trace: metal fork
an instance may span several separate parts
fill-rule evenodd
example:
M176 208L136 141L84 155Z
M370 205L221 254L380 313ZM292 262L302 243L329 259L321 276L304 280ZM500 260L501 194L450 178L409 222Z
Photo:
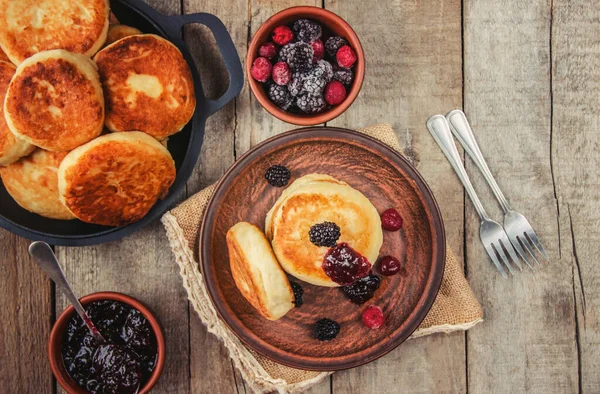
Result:
M504 228L512 244L518 252L522 259L532 268L531 257L537 264L541 264L536 257L535 248L548 261L546 254L532 227L528 221L523 215L512 210L490 171L474 137L472 130L464 113L460 110L452 110L446 117L453 133L476 164L484 176L499 202L504 212ZM527 249L528 255L523 248Z
M434 115L427 122L427 127L454 169L470 197L481 220L480 231L480 238L484 246L486 251L496 267L503 277L507 279L507 275L498 258L498 255L511 274L515 273L511 265L510 260L522 271L522 266L512 245L504 230L500 224L490 219L476 193L465 170L453 139L447 119L442 115ZM510 258L506 255L505 251L509 254Z

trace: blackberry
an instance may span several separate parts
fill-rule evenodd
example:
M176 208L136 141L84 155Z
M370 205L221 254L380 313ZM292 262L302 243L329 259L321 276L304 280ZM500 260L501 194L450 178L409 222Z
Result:
M352 284L348 286L339 287L345 295L351 301L356 304L361 305L373 297L375 291L380 287L381 279L377 275L371 274L358 280Z
M328 247L332 247L336 246L336 242L339 238L341 234L339 226L335 223L326 221L326 222L321 223L311 226L309 233L310 241L317 246L321 247L325 246Z
M340 325L336 322L330 319L326 318L322 318L316 322L314 334L316 339L323 341L328 341L335 338L338 334L340 330Z
M333 79L338 81L342 83L347 86L351 85L353 81L354 77L354 74L352 70L339 67L340 66L336 66L334 67L333 68Z
M283 61L287 63L293 71L306 71L312 68L314 52L312 46L305 42L299 41L301 42L290 43L281 48L279 55L279 61Z
M279 165L275 165L266 170L265 177L269 184L276 187L281 187L286 186L290 178L291 173L286 167Z
M316 63L314 67L311 71L317 75L323 76L325 78L326 82L330 82L332 80L333 76L333 69L332 64L325 60L321 60Z
M337 51L343 46L348 45L347 41L343 38L339 36L333 36L329 38L328 38L325 43L325 49L327 53L331 58L335 59Z
M308 74L299 72L295 72L287 86L290 93L292 97L297 97L305 92L304 85L305 80Z
M296 282L290 280L290 284L293 291L294 296L294 300L293 302L295 306L297 308L303 305L303 295L304 291L302 287Z
M295 33L297 38L303 42L310 43L320 38L322 34L322 27L317 23L313 21L306 19L300 19L295 21L292 28Z
M306 113L316 113L321 112L325 109L327 105L325 100L322 94L314 95L307 92L300 95L297 99L296 104L300 110Z
M283 109L283 110L287 110L293 102L293 98L290 94L286 86L282 86L275 83L271 83L273 84L269 84L267 94L270 100L279 107Z

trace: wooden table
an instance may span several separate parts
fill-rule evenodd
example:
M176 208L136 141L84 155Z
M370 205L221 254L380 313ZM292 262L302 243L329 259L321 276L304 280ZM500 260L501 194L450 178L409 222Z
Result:
M153 0L148 2L165 14L209 12L223 19L243 59L251 36L270 15L289 6L303 4L326 7L345 18L357 32L365 48L368 66L363 90L351 108L330 125L355 128L386 121L393 125L402 144L418 154L416 164L436 194L444 216L448 239L455 254L465 261L465 272L485 311L485 322L468 331L411 340L377 362L339 373L311 389L310 393L394 393L398 392L495 393L600 392L600 265L600 206L598 195L600 180L600 21L600 3L596 0L468 0L390 1L336 0L319 1L263 0ZM168 354L166 366L155 393L249 393L222 346L206 331L190 307L161 224L157 222L120 241L93 247L55 249L71 283L80 295L103 290L121 291L143 300L157 311L166 331ZM513 205L529 218L552 258L550 264L505 281L495 272L478 239L479 221L456 176L424 126L428 116L463 107L492 170ZM54 319L67 302L26 255L28 241L0 230L0 255L3 261L0 286L0 393L51 393L56 386L46 359L46 343ZM186 197L217 180L234 160L256 143L295 126L278 121L261 108L246 86L238 98L208 120L203 152L185 193ZM191 27L185 33L186 41L200 64L205 88L215 98L224 92L226 75L209 31L201 27ZM471 160L465 163L486 208L495 219L502 219L499 207Z

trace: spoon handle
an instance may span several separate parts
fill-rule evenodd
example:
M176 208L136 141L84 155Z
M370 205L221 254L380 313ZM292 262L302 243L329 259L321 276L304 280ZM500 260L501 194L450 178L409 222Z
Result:
M95 339L104 342L104 339L93 324L84 309L79 300L71 288L65 276L63 271L58 262L54 253L51 248L47 243L40 241L36 241L31 243L28 250L30 255L37 263L61 289L64 294L74 307L79 316L83 319L84 323L90 328Z

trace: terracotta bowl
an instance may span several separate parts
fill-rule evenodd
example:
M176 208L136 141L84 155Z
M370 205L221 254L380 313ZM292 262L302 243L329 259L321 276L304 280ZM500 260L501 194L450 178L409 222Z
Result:
M220 317L244 343L257 352L279 363L301 369L329 371L351 368L370 362L394 349L416 329L428 312L439 290L445 263L445 236L441 214L430 190L415 168L398 153L382 143L361 133L344 129L327 127L313 127L282 133L254 147L236 162L220 181L206 209L199 240L200 267L210 296ZM403 268L396 276L382 277L381 286L370 301L361 306L351 303L339 289L316 286L294 279L304 288L303 305L290 311L278 321L267 321L245 300L235 285L230 269L226 233L236 222L247 221L264 230L265 216L284 189L270 186L264 178L265 171L274 164L286 165L292 173L290 183L304 175L312 173L328 174L349 184L364 194L380 213L393 206L405 220L402 229L396 232L384 232L380 256L391 255L403 261ZM341 331L333 341L321 342L313 337L314 323L325 316L340 323ZM379 330L371 330L362 323L362 313L369 304L381 306L387 321ZM373 271L378 272L377 263Z
M286 122L299 125L316 125L330 121L344 112L356 98L362 86L365 72L365 58L363 48L357 35L347 22L337 15L327 10L317 7L301 6L286 9L274 15L264 22L252 38L248 51L245 65L247 76L252 92L263 107L274 116ZM282 110L269 100L264 90L263 85L252 77L250 71L252 64L258 56L258 50L261 45L270 40L270 36L274 28L283 24L288 24L299 18L307 18L320 22L325 29L336 35L344 37L357 54L357 61L354 67L355 78L346 98L342 103L325 112L314 114L297 114Z
M158 354L155 368L149 379L144 386L140 388L139 393L142 394L148 393L157 382L162 372L165 360L165 343L163 330L155 314L147 307L139 301L131 297L121 293L111 292L99 292L85 296L79 300L84 306L92 301L109 300L118 301L124 303L141 312L150 324L156 337ZM70 319L75 313L73 306L69 306L62 313L56 321L51 332L48 347L48 353L51 369L57 381L68 394L86 394L88 392L80 387L69 375L64 366L63 362L61 349L64 333Z

